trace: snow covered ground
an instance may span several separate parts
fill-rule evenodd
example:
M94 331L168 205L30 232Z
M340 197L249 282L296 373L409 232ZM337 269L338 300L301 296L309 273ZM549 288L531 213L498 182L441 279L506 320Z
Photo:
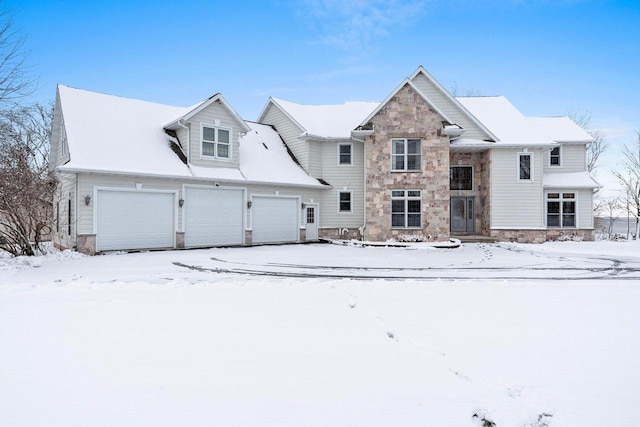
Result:
M331 245L294 245L106 255L89 258L65 251L38 258L9 259L0 255L0 426L479 426L483 417L501 426L637 426L640 401L640 247L633 242L564 242L539 245L497 244L466 244L456 249L435 249L417 244L409 248L379 248Z

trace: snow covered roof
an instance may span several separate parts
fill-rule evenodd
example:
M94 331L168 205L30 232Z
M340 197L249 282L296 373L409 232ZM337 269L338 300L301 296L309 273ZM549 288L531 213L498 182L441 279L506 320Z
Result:
M331 105L304 105L278 99L272 98L270 99L293 119L294 119L306 134L323 138L351 138L351 133L360 123L367 116L381 104L378 102L347 102L343 104Z
M519 144L523 145L534 144L552 144L560 142L591 142L592 138L581 128L567 117L526 117L503 96L484 97L457 97L458 101L483 123L491 132L499 138L497 145L504 144Z
M534 124L530 121L503 96L494 96L492 97L457 97L458 101L483 123L502 143L521 143L530 144L551 143L550 139L536 131Z
M539 133L556 142L590 142L594 140L584 129L579 126L568 117L527 117L528 121L533 124L533 125Z
M242 121L242 128L249 131L240 137L240 168L186 166L170 147L170 141L176 140L165 132L165 125L170 124L200 108L201 103L194 107L176 107L82 90L64 86L57 86L71 160L59 170L97 172L220 180L229 181L324 187L319 181L309 176L294 161L276 131L269 126Z
M597 181L596 182L587 170L582 172L570 173L565 173L543 174L543 187L548 188L570 188L575 189L584 188L589 189L598 188L602 187Z
M273 127L252 122L245 122L252 129L241 138L240 145L240 168L244 176L248 181L287 184L295 183L301 185L318 186L322 185L316 179L311 177L297 164L293 161L281 137Z
M70 158L64 169L103 171L107 172L181 176L189 174L188 168L169 147L168 138L163 128L164 124L187 113L186 108L165 105L93 92L59 85L58 90L66 132Z

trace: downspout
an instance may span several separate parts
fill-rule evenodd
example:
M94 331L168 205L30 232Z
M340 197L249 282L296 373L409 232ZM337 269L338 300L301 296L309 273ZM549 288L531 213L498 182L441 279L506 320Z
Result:
M366 227L367 220L366 211L367 211L366 198L367 191L366 190L366 181L367 183L366 176L366 145L365 141L357 138L352 137L351 139L355 141L363 143L363 225L357 229L361 232L361 241L364 241L364 231Z

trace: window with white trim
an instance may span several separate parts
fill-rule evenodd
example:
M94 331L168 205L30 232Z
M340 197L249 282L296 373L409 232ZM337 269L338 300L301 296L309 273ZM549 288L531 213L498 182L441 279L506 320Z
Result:
M473 166L452 166L450 169L450 190L473 190Z
M391 228L421 228L421 190L392 190L391 204Z
M533 153L524 152L526 153L518 153L518 181L533 181Z
M547 227L552 228L576 228L576 197L575 193L563 192L557 192L553 193L547 193L546 199L547 211Z
M221 159L230 159L230 154L231 130L213 126L202 125L202 157L216 158Z
M343 213L347 213L352 211L352 193L349 191L340 191L338 194L338 211Z
M558 147L554 147L549 153L549 166L552 167L560 167L561 165L561 148L559 145Z
M392 171L419 171L421 167L421 139L391 139L392 149Z
M348 143L342 143L338 145L338 165L352 165L352 144Z

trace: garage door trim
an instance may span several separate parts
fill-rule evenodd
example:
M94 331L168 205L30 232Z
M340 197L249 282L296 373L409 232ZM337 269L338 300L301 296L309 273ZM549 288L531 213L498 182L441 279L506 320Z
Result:
M176 248L176 232L178 225L178 207L176 202L178 199L179 191L175 190L151 189L147 189L137 188L139 184L136 184L136 188L116 187L95 186L93 189L93 209L92 230L97 242L95 243L97 251L100 246L99 242L100 238L97 231L98 222L99 200L98 196L100 191L113 192L144 193L158 193L173 194L173 224L172 247Z
M277 191L276 194L251 194L250 198L250 202L253 204L254 199L261 198L266 199L270 198L283 199L291 199L295 200L298 207L301 206L302 200L301 196L291 195L279 195ZM296 235L295 240L289 241L282 241L285 242L289 242L296 243L300 242L301 216L301 209L296 209L296 216L295 220L296 226ZM254 217L253 212L251 212L250 219L250 229L253 235L254 227ZM274 242L272 243L280 243L280 241ZM271 243L270 241L265 243Z
M246 227L247 205L247 189L243 187L226 186L218 185L187 184L183 184L182 189L182 194L187 203L186 193L189 188L217 190L223 190L242 191L242 231L241 236L242 240L241 245L245 245L245 231ZM186 207L183 207L181 222L181 231L185 233L186 237Z

